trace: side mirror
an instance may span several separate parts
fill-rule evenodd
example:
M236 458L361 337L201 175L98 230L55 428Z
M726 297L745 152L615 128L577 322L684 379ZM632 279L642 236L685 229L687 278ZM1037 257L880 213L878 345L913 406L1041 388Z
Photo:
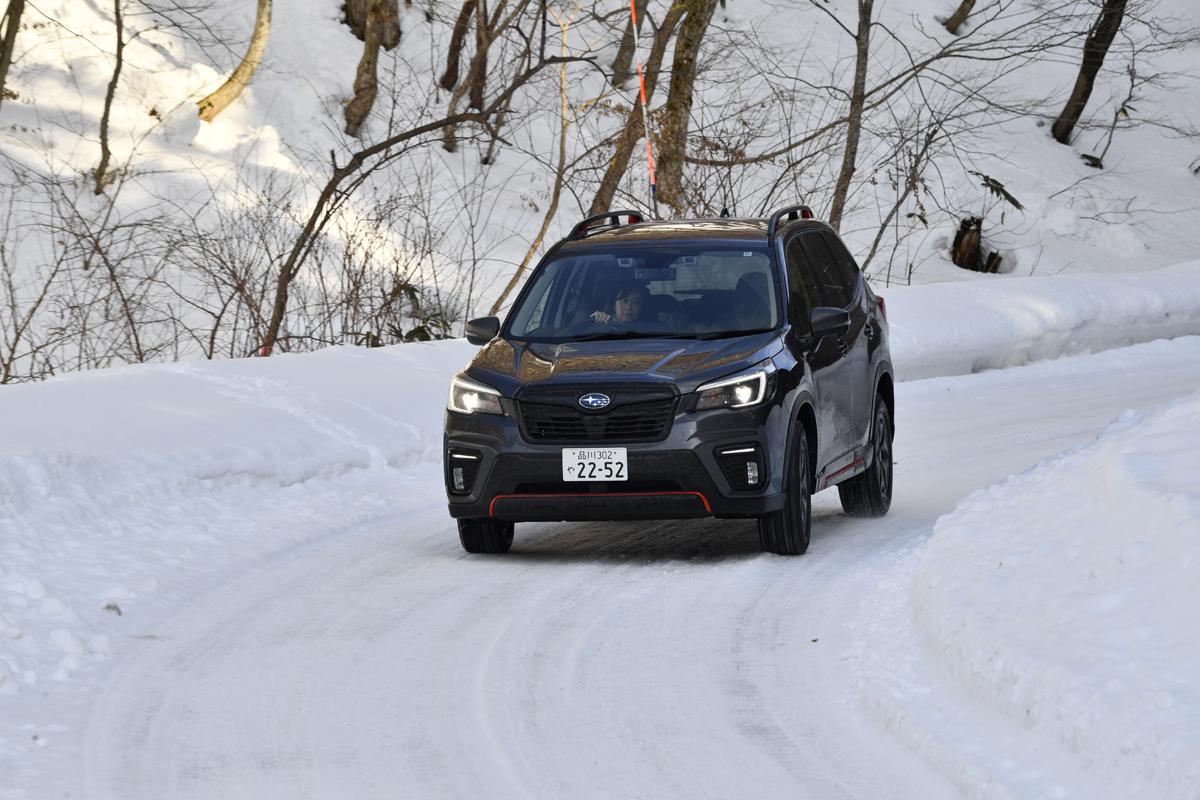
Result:
M816 307L811 311L810 322L812 335L818 339L829 336L843 336L850 328L850 315L846 310L830 307Z
M485 317L471 320L467 322L465 331L468 342L474 345L480 346L489 343L500 331L500 320L496 317Z

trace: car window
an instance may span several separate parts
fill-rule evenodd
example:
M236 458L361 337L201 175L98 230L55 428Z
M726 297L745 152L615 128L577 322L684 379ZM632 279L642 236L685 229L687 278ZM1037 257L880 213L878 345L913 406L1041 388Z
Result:
M720 335L773 329L779 325L779 306L774 268L765 242L724 244L673 242L610 245L554 258L534 272L527 289L512 312L506 335L521 339L560 341L603 335L644 336Z
M818 287L822 303L826 306L841 308L849 307L852 297L852 289L846 286L833 255L819 230L799 235L797 239L803 247L807 264Z
M860 272L854 259L838 237L828 232L823 232L822 237L833 256L834 262L843 284L847 289L852 300L855 295Z
M801 246L799 237L793 237L788 243L785 249L785 257L787 269L789 296L789 321L802 334L809 333L811 310L815 307L823 304L813 272L808 266L806 256Z

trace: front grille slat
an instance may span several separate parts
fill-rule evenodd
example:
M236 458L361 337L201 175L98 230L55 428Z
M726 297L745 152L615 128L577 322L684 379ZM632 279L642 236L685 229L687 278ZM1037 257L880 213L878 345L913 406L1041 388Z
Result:
M666 437L673 419L676 401L674 396L664 398L625 404L602 413L588 413L565 406L522 401L518 403L526 436L530 441L552 443L623 441L657 441Z

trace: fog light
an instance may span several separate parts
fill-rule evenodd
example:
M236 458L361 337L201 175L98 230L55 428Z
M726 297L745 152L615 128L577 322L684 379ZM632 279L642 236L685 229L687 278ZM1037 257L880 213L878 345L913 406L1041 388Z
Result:
M759 470L757 462L750 461L746 463L746 476L747 484L751 486L757 485L759 480Z
M468 494L473 490L481 464L481 455L478 451L455 448L449 451L446 478L448 491L455 494Z

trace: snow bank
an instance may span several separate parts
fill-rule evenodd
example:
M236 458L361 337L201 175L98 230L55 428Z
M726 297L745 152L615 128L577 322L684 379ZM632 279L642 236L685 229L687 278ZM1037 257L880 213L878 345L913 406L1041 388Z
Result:
M0 696L70 677L77 671L105 660L115 619L134 610L170 608L164 592L177 601L222 574L225 565L246 566L311 534L303 522L314 513L344 506L347 522L375 509L376 493L398 493L404 483L400 469L414 463L427 464L439 455L442 403L449 374L466 360L471 349L464 341L383 349L333 348L310 355L181 365L133 367L71 375L44 383L0 389Z
M972 373L987 369L1015 366L1042 359L1093 352L1157 339L1200 334L1200 260L1154 271L1108 275L1072 275L947 283L879 290L886 299L891 325L891 349L898 380Z
M1092 445L1073 450L990 489L975 493L939 521L915 571L913 608L917 626L948 671L974 700L1072 754L1079 767L1105 786L1107 797L1195 798L1200 790L1200 677L1200 632L1195 615L1200 606L1200 427L1200 393L1144 417L1129 411Z

